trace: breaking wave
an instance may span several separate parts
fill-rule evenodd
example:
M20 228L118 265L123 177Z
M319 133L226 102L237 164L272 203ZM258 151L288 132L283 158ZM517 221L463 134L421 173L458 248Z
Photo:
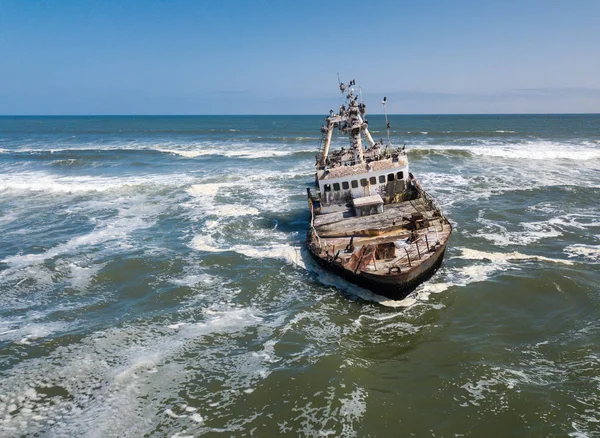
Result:
M305 148L300 149L286 145L255 145L237 144L233 143L217 147L212 143L207 144L172 144L168 145L152 144L139 144L98 147L97 145L70 147L20 148L16 150L1 149L0 153L19 159L44 160L49 160L57 164L73 164L100 161L117 161L127 157L133 158L138 155L146 155L150 157L162 154L176 155L186 158L211 157L219 157L246 159L255 159L274 158L298 155L315 155L318 146L309 149Z
M58 193L73 194L91 192L104 192L118 190L124 190L142 187L152 187L185 185L191 181L191 177L184 175L175 180L170 176L162 175L124 176L112 177L100 176L96 177L90 176L60 176L45 172L32 171L12 174L5 174L0 176L0 191L24 191Z
M426 145L417 145L407 148L409 157L422 158L433 154L467 158L476 156L483 157L520 160L538 160L555 161L560 160L579 161L600 160L600 149L586 144L567 144L541 141L539 142L525 142L517 144L510 144L498 142L492 142L488 144L475 144L462 146Z

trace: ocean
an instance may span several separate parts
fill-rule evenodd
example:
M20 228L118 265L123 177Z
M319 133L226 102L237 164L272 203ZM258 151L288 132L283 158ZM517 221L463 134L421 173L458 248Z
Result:
M600 115L497 115L399 116L390 116L392 143L407 146L410 168L425 190L437 199L454 228L443 265L435 276L403 301L392 301L347 283L314 265L303 246L309 222L305 189L314 183L313 170L324 116L0 117L0 436L104 437L267 436L419 437L600 436ZM368 116L374 138L386 137L383 115Z

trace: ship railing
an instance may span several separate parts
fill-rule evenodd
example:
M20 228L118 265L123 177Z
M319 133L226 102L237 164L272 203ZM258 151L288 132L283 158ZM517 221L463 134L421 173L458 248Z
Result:
M419 248L419 243L420 242L416 241L407 246L404 247L405 255L401 256L396 262L394 262L392 266L398 268L405 262L407 262L409 267L412 267L412 263L418 256L418 260L421 260L422 256L421 257L421 252ZM417 257L414 257L415 251L409 251L409 248L413 248L413 244L416 249L416 252ZM413 257L411 260L411 253L413 253Z
M322 248L322 244L317 232L314 226L314 209L312 197L310 191L310 189L307 189L308 195L308 200L311 217L310 222L310 231L313 238L317 243L320 250Z
M441 217L445 219L445 217L442 212L441 207L437 201L426 192L425 192L417 181L416 183L416 187L419 194L424 200L428 207L435 212L436 216Z
M395 268L399 270L401 264L407 263L409 267L412 267L412 263L417 260L422 260L423 256L426 254L436 250L439 242L432 243L429 240L428 234L423 234L406 246L404 246L405 255L403 255L394 262L390 268L390 274Z

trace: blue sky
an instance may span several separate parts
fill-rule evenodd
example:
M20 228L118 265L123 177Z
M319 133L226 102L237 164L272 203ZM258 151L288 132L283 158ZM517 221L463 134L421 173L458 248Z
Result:
M0 114L323 114L338 103L337 72L344 82L354 78L362 87L369 112L381 113L380 98L388 96L388 112L409 114L494 113L600 112L600 0L360 1L220 0L172 1L42 1L0 0Z

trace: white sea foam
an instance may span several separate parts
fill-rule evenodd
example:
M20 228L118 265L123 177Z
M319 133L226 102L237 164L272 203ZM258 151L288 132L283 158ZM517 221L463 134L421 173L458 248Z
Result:
M596 160L600 159L600 152L595 145L588 142L583 142L579 144L568 144L555 142L541 141L528 141L517 144L510 144L494 140L482 140L477 144L466 146L440 145L422 145L413 147L414 150L425 150L438 151L443 154L444 151L453 152L465 152L476 156L507 159L524 160L542 160L547 162L568 160L571 161L583 161Z
M264 258L269 258L282 260L289 264L305 268L301 253L301 248L292 246L288 244L272 244L274 245L262 246L236 245L232 247L232 250L251 258L263 259Z
M573 188L587 188L594 190L600 188L600 179L595 176L600 167L600 161L596 167L593 161L583 163L570 169L568 178L564 172L564 166L558 162L544 164L541 168L539 162L528 160L521 162L495 162L489 170L482 174L480 167L472 164L456 167L454 172L449 173L438 170L434 172L419 172L417 176L425 188L444 206L456 205L466 201L473 202L516 192L531 191L555 187L561 192ZM552 222L546 221L547 225L551 226Z
M175 179L169 176L161 175L146 175L138 177L104 177L82 176L59 176L42 172L23 172L19 173L0 174L0 191L6 190L76 194L88 192L103 192L133 188L143 186L162 186L185 185L190 179L186 176Z
M517 252L504 253L498 252L488 252L462 247L454 248L462 253L455 256L452 258L476 261L481 263L472 263L466 266L449 268L443 266L442 268L434 278L420 285L409 298L413 298L416 302L427 301L431 294L438 294L444 292L452 287L464 287L474 283L483 282L487 280L498 272L504 272L508 269L518 269L520 261L533 261L562 264L567 265L573 265L572 261L564 259L557 259L534 255L529 255Z
M394 333L395 336L411 335L417 333L423 329L422 325L416 325L406 321L407 318L412 319L411 313L401 312L390 313L382 315L370 315L362 314L354 323L355 326L360 327L368 326L369 334L379 336L389 333Z
M595 264L600 263L600 245L594 245L574 244L567 247L563 250L567 254L569 258L583 258L586 262L595 263Z
M191 287L199 284L208 285L212 285L219 280L215 277L206 273L200 274L191 274L181 278L174 278L170 280L173 283L178 285Z
M185 150L163 149L158 149L160 152L173 154L180 155L187 158L194 158L203 155L210 155L204 152L206 151L192 150Z
M199 251L212 252L223 252L229 250L227 246L218 242L210 235L202 233L203 234L195 235L190 244L191 247Z
M257 325L263 320L262 317L256 315L256 311L251 308L241 308L237 309L216 310L210 309L203 309L203 312L206 316L206 321L192 325L187 325L183 329L203 334L206 330L211 333L215 331L221 333L233 330L237 331L251 325Z
M217 242L209 235L202 234L195 236L190 244L191 247L199 251L214 252L223 252L227 251L236 252L250 258L261 259L269 258L281 260L289 264L304 268L305 266L302 256L300 247L295 247L288 244L273 244L264 246L258 245L222 245Z
M3 227L9 224L14 222L19 216L15 211L9 211L5 214L1 216L0 217L0 227Z
M198 423L203 424L205 420L204 419L201 415L197 413L193 413L191 416L191 418L194 422Z
M100 177L96 178L84 177L58 177L41 173L29 172L31 173L13 174L7 174L0 177L0 190L37 191L60 193L78 193L95 191L100 192L121 188L127 185L119 178L104 178Z
M132 198L128 196L111 202L91 200L76 204L68 214L74 213L88 216L93 228L85 233L80 232L64 235L65 241L55 240L53 246L41 252L32 252L24 250L20 253L3 257L2 262L7 264L9 268L0 271L0 285L8 288L8 293L0 295L0 301L3 306L19 306L25 303L44 303L48 297L47 293L58 287L86 291L99 272L105 265L105 261L96 261L107 256L112 257L116 253L129 251L133 246L132 233L148 228L154 224L157 216L165 209L166 205L155 203L145 203L145 196ZM91 216L100 212L105 206L111 210L111 215L106 219L97 219ZM44 230L41 226L36 232L43 234ZM54 228L49 228L48 232L54 232Z
M0 153L39 154L75 153L89 151L113 152L118 151L143 152L154 151L166 154L180 155L186 158L194 158L200 156L220 156L234 158L247 158L251 159L277 157L306 152L314 153L314 148L297 149L289 146L272 143L249 143L245 141L224 143L219 141L197 142L187 142L183 143L173 142L164 142L158 143L134 141L130 142L117 142L102 144L96 142L87 144L58 145L49 149L43 144L37 144L21 145L18 150L11 150L0 148ZM292 141L301 141L314 138L298 137Z
M600 227L599 214L589 214L582 212L578 213L571 213L559 216L555 216L548 220L548 223L561 228L575 228L580 230L584 230L590 228L596 228Z
M443 269L443 275L446 281L428 282L423 284L416 289L417 296L428 297L432 294L436 294L441 293L452 287L465 287L471 284L485 281L489 278L496 272L504 270L505 264L496 262L491 264L474 264L458 268L451 268Z
M207 192L199 194L197 189L194 197L198 198L202 203L194 205L190 203L181 204L192 208L192 210L200 211L202 216L210 215L216 218L220 221L227 218L236 218L244 216L256 216L260 215L259 209L251 206L239 204L216 204L211 200L217 194Z
M366 403L367 393L363 388L358 387L349 394L347 398L340 398L340 402L341 404L339 412L340 416L346 420L342 425L342 431L341 436L351 436L356 434L353 423L359 423L366 411L367 407Z
M79 290L86 290L89 285L101 269L106 265L105 263L89 266L80 266L75 263L67 263L67 268L69 272L70 283L72 288Z
M289 196L289 191L277 186L277 181L287 181L294 178L311 176L311 172L306 170L304 166L297 169L292 169L286 172L274 171L265 171L248 175L241 179L236 180L231 178L221 181L215 182L214 179L193 184L185 191L190 195L205 200L212 200L217 194L226 195L233 189L237 191L250 192L254 193L255 202L259 202L263 200L268 201L272 204L282 204L273 202L274 196L278 195L281 197Z
M278 149L242 148L238 148L234 146L230 146L228 150L213 148L204 148L200 150L196 149L192 150L186 149L158 149L160 152L180 155L187 158L195 158L201 156L221 156L231 158L260 159L261 158L271 158L288 156L300 152L314 152L314 149L306 150L282 150Z
M229 217L252 216L260 215L260 211L256 208L242 205L238 204L222 204L214 207L211 213L221 217Z
M551 221L527 222L521 222L522 231L514 231L508 230L506 226L492 221L483 217L485 211L481 210L478 217L477 222L482 223L484 228L471 235L483 238L499 246L519 245L526 246L543 239L555 238L563 235L562 231L551 225Z
M246 158L253 159L263 158L280 157L290 155L299 152L293 150L289 151L273 150L239 150L235 151L229 151L223 155L227 157Z
M512 261L533 260L541 261L545 262L572 265L572 261L561 259L548 258L543 256L522 254L518 252L503 253L499 252L487 252L466 248L456 248L462 251L462 255L455 257L471 260L476 260L489 261L497 263L507 263Z
M212 183L193 184L185 191L190 195L194 197L198 201L194 204L188 203L186 205L202 212L203 215L210 214L220 218L253 215L261 214L258 209L251 206L233 203L229 204L215 202L215 198L218 194L223 195L229 190L233 188L241 187L241 183L231 182L224 182Z
M220 214L227 216L236 215L255 215L262 211L282 211L291 208L286 199L294 195L276 183L281 180L286 181L290 179L309 175L305 171L292 169L291 171L283 172L267 171L249 175L242 180L229 180L218 182L209 181L191 185L185 192L203 202L194 206L190 203L186 204L201 209L203 213ZM251 196L253 206L240 205L238 199L240 193ZM234 202L226 203L221 200L217 205L214 198L218 195L226 201L230 200ZM275 198L279 202L274 202Z
M12 320L0 320L0 341L8 341L24 345L29 345L40 339L48 337L54 334L75 328L79 324L76 322L64 322L60 321L42 322L43 314L38 315L27 315L26 317Z
M71 436L81 435L81 431L93 430L100 436L145 435L161 423L154 415L159 410L171 417L189 421L188 426L201 425L210 419L186 402L165 407L163 395L173 389L173 385L184 385L189 369L184 370L183 363L190 350L197 351L199 361L193 365L203 376L215 372L215 366L227 374L224 383L228 390L202 395L212 401L219 397L225 409L249 387L269 374L263 358L249 352L223 357L222 352L227 344L226 339L244 336L250 326L269 327L253 308L229 307L225 304L204 309L204 321L193 324L180 325L178 330L165 328L130 325L122 328L112 328L92 335L75 344L54 349L48 357L27 359L6 372L0 384L0 429L15 436L41 432ZM222 335L205 346L202 337ZM36 335L44 335L50 331L38 331Z
M189 187L187 191L190 195L198 197L207 197L211 198L215 196L221 188L233 186L235 184L229 183L204 183L202 184L195 184Z
M515 145L496 145L489 147L481 146L469 147L467 150L475 155L490 157L525 160L541 160L546 161L561 160L584 161L600 159L600 151L595 148L591 148L565 144L539 141L540 142L527 142Z
M367 295L360 296L368 301L375 302L385 307L398 308L406 308L411 307L418 303L420 297L414 297L410 296L405 298L401 300L395 300L375 294L374 293L372 298Z
M395 300L375 293L369 290L351 284L340 279L337 280L328 276L319 275L319 280L324 283L334 286L366 301L373 302L385 307L396 308L405 308L412 307L420 301L422 301L419 296L412 294L400 300Z
M42 253L18 255L9 256L2 261L14 267L32 265L66 254L75 252L83 247L105 244L112 241L121 242L134 230L146 228L153 224L138 217L123 217L99 225L90 233L72 238L66 242L55 246Z
M335 436L354 437L358 436L357 430L362 421L367 408L366 402L367 392L360 386L353 384L352 388L346 389L344 385L336 385L320 388L317 392L295 400L290 407L295 416L295 420L300 420L301 427L297 429L287 428L285 424L280 424L280 435L287 435L294 434L313 437L322 436ZM314 396L324 400L325 404L316 404L312 402Z
M569 409L564 409L564 404L543 407L537 414L543 421L552 422L557 414L565 416L564 424L570 424L575 431L568 436L591 436L598 422L597 413L600 402L596 385L597 379L590 385L562 386L563 382L571 380L576 381L580 380L589 381L589 374L598 369L599 362L597 357L587 354L576 347L571 349L569 355L560 354L556 355L548 354L548 345L554 346L563 352L565 345L573 347L573 333L567 333L568 339L550 339L531 346L520 346L513 351L507 349L506 353L509 357L504 361L506 365L502 364L494 366L480 364L471 369L464 370L465 382L459 387L465 391L455 399L461 407L476 406L481 413L488 411L496 414L510 409L512 397L523 391L544 391L548 388L559 388L560 396L571 401L568 405Z
M73 153L75 154L82 151L101 151L105 152L128 151L139 151L152 150L146 143L128 142L127 143L119 142L107 144L100 144L96 142L86 144L85 143L68 145L64 144L55 144L53 148L48 148L46 143L30 143L22 145L17 149L8 151L7 152L22 154L31 154L35 155L44 154Z

